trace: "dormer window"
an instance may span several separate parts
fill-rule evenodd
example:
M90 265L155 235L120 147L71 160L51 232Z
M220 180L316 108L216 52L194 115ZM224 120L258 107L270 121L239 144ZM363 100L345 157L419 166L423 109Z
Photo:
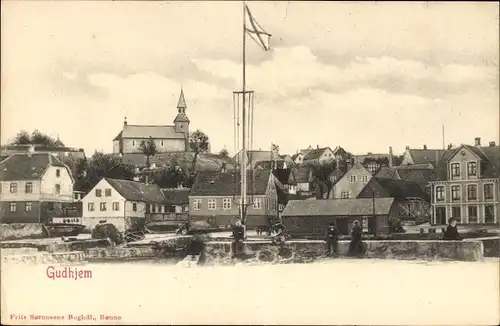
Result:
M476 176L477 174L477 163L475 162L468 162L467 165L468 176Z

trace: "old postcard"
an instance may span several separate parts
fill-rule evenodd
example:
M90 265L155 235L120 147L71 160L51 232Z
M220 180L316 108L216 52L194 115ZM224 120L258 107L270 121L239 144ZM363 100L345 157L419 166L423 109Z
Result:
M2 1L0 196L1 324L10 325L322 324L327 325L493 325L499 323L500 162L499 117L499 2L411 2L218 1Z

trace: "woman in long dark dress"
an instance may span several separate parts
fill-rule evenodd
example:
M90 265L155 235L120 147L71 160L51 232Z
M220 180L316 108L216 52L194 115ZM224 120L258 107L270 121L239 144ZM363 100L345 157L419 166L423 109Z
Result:
M348 255L351 256L359 256L363 254L364 252L362 240L362 229L360 225L358 220L354 221L354 225L351 232L352 239L348 250Z

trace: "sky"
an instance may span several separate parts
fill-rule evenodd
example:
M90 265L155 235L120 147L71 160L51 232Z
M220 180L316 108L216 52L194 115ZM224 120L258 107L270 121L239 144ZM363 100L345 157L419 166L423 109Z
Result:
M481 137L483 144L499 140L499 3L369 3L309 2L248 2L251 12L260 25L272 35L270 51L264 51L249 39L246 52L247 89L255 91L254 114L254 149L270 150L271 143L279 144L281 153L292 153L309 146L341 146L356 155L369 152L386 153L391 145L396 153L402 153L407 145L413 148L441 148L443 124L446 144L474 143L474 137ZM83 148L89 154L97 150L112 152L112 139L121 131L125 115L129 124L149 124L172 125L177 112L176 106L181 87L184 91L191 130L199 129L208 134L214 153L225 147L234 154L232 92L242 88L242 2L104 2L82 1L49 2L39 1L12 2L2 1L1 24L1 144L5 143L22 130L32 131L36 129L61 139L66 145Z

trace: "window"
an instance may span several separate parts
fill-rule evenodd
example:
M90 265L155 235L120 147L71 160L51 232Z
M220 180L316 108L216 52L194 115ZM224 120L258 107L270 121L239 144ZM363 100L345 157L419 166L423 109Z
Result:
M17 210L17 204L15 202L11 202L9 205L9 208L10 212L16 212Z
M341 194L341 198L344 199L349 199L350 197L350 192L342 192Z
M227 210L231 209L231 202L232 204L231 198L224 198L223 201L223 209Z
M444 199L444 186L437 186L436 189L436 201L443 201Z
M135 148L136 144L135 140L132 140L132 146L134 146Z
M215 210L216 208L216 199L209 199L208 202L208 209L211 210Z
M262 207L262 199L260 198L254 198L253 203L253 207L256 209L261 209Z
M17 183L10 183L10 193L17 193Z
M494 206L492 205L486 205L484 206L485 212L485 223L494 223L495 219L494 218Z
M364 175L363 177L362 175L362 182L368 182L368 176Z
M493 189L493 184L484 184L484 197L487 201L488 199L490 200L494 198Z
M60 194L61 190L61 186L58 184L56 184L55 187L55 194Z
M32 211L32 202L26 202L25 207L25 211L28 212Z
M453 200L460 200L461 196L460 195L460 185L455 185L451 187L452 199Z
M101 204L100 202L100 211L106 211L106 204L107 204L106 202L102 202Z
M110 197L111 195L111 189L105 189L105 195L106 197Z
M452 177L456 177L460 176L460 163L452 163L451 166Z
M97 197L101 197L102 195L102 190L100 189L96 189L95 192L95 196Z
M194 199L193 202L193 210L199 210L201 209L202 201L201 199Z
M132 209L134 212L137 211L137 203L132 203Z
M477 186L475 185L468 185L467 188L468 200L477 200Z
M330 181L332 182L336 182L337 178L337 176L330 176Z
M164 141L162 139L161 142L160 141L162 148L164 145Z
M27 182L25 185L25 193L32 193L33 191L33 186L32 182Z
M56 169L56 177L60 177L60 169Z
M94 203L88 203L88 211L93 211L95 210L95 206Z
M468 219L469 223L477 223L478 221L477 210L477 206L469 206L468 209Z
M149 208L150 206L150 211L151 213L155 213L156 212L155 207L155 205L154 204L150 204Z
M119 211L119 202L113 202L112 207L114 212L115 211Z
M467 165L468 176L476 176L477 174L477 163L475 162L468 162Z
M356 175L351 175L349 179L351 183L352 183L356 182L357 178Z
M457 219L461 220L461 207L452 207L452 217L455 218L459 218Z

